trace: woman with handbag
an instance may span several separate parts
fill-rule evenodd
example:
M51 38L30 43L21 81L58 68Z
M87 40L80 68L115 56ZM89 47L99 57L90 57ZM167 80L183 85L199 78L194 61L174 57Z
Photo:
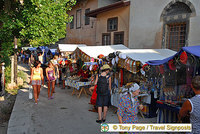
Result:
M42 70L41 66L41 62L39 61L35 61L34 66L35 67L31 68L31 75L30 84L32 84L34 93L35 103L36 104L38 104L39 97L41 85L41 82L44 86L43 68Z

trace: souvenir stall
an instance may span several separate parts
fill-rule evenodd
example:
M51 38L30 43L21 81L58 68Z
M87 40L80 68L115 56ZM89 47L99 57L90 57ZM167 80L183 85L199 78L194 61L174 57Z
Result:
M200 46L192 46L190 47L185 47L181 48L179 52L172 56L164 59L162 60L158 60L148 61L146 67L144 67L146 72L152 80L154 85L156 85L154 89L158 96L158 100L156 102L156 106L157 106L159 110L158 111L157 122L162 123L176 123L178 120L178 114L181 107L185 100L192 97L194 94L191 88L191 81L193 77L193 76L198 75L200 74ZM185 119L185 121L183 121L188 123L188 119Z
M57 52L62 53L60 54L64 57L67 57L68 55L74 52L77 47L83 47L87 45L83 44L58 44Z
M79 90L81 86L82 87L78 95L79 98L81 94L83 92L85 92L86 95L87 94L84 87L91 85L90 76L91 76L96 73L97 73L98 69L98 66L100 62L105 62L105 60L100 59L104 57L107 55L112 52L115 52L116 50L125 49L129 49L123 45L112 45L110 46L95 46L77 47L77 48L72 55L73 58L76 59L76 62L79 74L71 77L67 79L66 80L65 84L68 86L74 87L73 94L75 93L75 89L77 90ZM85 77L87 77L87 82L86 80L85 82L83 78L80 78L80 76ZM89 75L86 74L88 73Z
M172 51L168 49L130 49L128 50L122 50L114 56L111 56L112 67L115 75L113 78L114 78L113 82L115 86L114 85L114 90L112 90L111 103L113 106L118 107L118 103L120 98L127 89L125 85L128 83L133 82L140 84L140 86L141 94L139 95L140 99L145 106L143 113L145 113L148 117L152 117L155 116L155 111L148 110L152 103L153 97L157 97L152 95L152 88L154 88L150 85L152 80L148 78L142 68L143 65L149 60L160 60L169 56L169 55L173 56L176 52Z

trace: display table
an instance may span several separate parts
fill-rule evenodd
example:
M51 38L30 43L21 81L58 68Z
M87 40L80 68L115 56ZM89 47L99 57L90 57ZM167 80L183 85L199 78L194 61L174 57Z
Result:
M87 94L86 89L85 91L85 87L90 85L91 82L90 81L88 82L81 82L77 80L66 79L65 81L65 85L68 86L72 87L73 89L72 95L74 95L78 90L79 92L77 95L78 98L80 98L80 96L82 93L83 91L85 93L86 97L88 97Z
M170 123L168 122L172 123L176 123L178 120L178 114L181 107L171 105L167 104L161 104L157 102L156 106L159 108L158 116L157 119L157 123Z

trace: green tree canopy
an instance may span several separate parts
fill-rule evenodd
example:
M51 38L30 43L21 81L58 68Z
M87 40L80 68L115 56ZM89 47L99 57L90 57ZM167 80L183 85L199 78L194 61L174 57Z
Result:
M76 0L0 0L0 38L1 48L0 55L5 55L9 56L13 51L14 45L13 43L15 35L18 38L22 45L27 44L34 46L42 46L51 44L57 42L61 38L65 37L66 33L66 24L73 19L67 14L67 11L71 10L74 4L75 6Z
M22 12L23 20L23 24L22 29L20 33L24 38L24 40L28 40L31 45L36 46L47 45L53 43L54 43L60 39L60 38L64 38L66 34L66 25L69 21L70 23L71 18L67 13L67 11L71 10L71 6L75 4L75 0L24 0L24 8Z

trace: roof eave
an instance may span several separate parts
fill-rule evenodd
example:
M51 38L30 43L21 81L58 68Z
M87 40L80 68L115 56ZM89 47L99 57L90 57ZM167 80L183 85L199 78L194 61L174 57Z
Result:
M87 13L85 15L89 17L97 17L98 14L109 11L115 9L123 7L128 6L130 5L130 1L119 1L121 2L117 2L115 3L104 7L98 8Z

